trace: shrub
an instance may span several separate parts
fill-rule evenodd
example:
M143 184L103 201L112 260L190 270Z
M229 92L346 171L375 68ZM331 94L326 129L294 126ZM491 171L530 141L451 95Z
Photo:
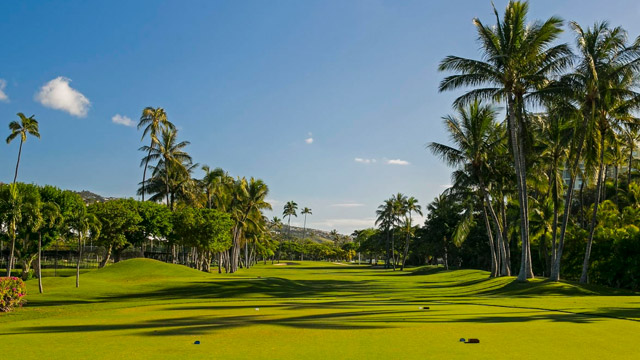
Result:
M8 312L12 310L16 307L22 307L26 302L25 295L26 297L26 285L19 277L0 277L0 312Z

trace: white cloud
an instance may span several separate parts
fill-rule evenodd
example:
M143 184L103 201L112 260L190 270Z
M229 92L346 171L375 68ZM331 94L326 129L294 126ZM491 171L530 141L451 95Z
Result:
M354 160L355 162L367 164L374 163L376 163L376 159L361 158L357 157Z
M2 79L0 79L0 101L8 102L9 99L4 90L6 87L6 80Z
M112 117L112 121L113 123L131 127L135 126L135 124L132 119L129 118L129 117L118 114L117 114Z
M43 106L59 110L65 111L72 115L79 117L86 117L90 104L90 102L83 94L69 86L70 79L60 76L43 85L39 92L35 97L36 101L40 102Z
M308 134L308 138L305 139L305 143L307 144L311 144L315 141L314 140L312 136L312 134L310 131Z
M358 203L339 203L338 204L334 204L330 205L333 207L350 208L355 207L359 207L364 206L364 204Z
M389 161L388 159L386 163L392 165L407 165L411 164L407 161L399 159L390 159Z

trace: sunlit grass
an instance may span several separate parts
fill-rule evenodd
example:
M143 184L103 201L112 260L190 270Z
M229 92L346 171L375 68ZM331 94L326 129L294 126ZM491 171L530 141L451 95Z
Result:
M81 288L76 290L74 278L44 278L45 294L37 294L37 281L28 281L29 305L13 313L0 315L0 349L7 358L198 358L389 358L610 358L638 358L635 334L640 330L640 298L631 293L538 280L525 284L513 282L513 278L488 279L487 272L472 270L446 271L439 268L422 268L404 272L327 263L290 261L285 265L261 265L233 274L207 274L181 266L136 258L81 275ZM459 338L478 338L481 342L476 345L459 343Z

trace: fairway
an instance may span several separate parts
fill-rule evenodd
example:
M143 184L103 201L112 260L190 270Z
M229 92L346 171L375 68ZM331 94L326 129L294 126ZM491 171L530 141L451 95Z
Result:
M239 274L210 275L181 266L136 258L82 275L80 289L74 288L74 278L44 278L45 294L37 294L37 281L29 281L28 306L15 312L0 315L0 341L3 358L75 358L108 359L131 358L167 359L176 358L315 358L467 358L482 359L511 358L604 358L631 359L640 357L636 335L640 330L640 297L628 293L596 288L587 289L564 283L548 283L537 280L528 284L512 283L513 278L488 279L487 273L475 270L444 271L440 269L424 268L403 272L322 262L289 262L279 265L260 265ZM462 344L460 338L478 338L481 344ZM26 348L10 344L30 344Z

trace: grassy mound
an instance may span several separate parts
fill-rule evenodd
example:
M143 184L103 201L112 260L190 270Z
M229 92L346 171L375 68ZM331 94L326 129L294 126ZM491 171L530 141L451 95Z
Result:
M202 272L185 266L167 263L151 259L136 258L119 262L109 266L90 272L83 276L86 279L91 279L113 281L118 282L136 280L157 280L186 278L190 279L207 277L209 275Z

